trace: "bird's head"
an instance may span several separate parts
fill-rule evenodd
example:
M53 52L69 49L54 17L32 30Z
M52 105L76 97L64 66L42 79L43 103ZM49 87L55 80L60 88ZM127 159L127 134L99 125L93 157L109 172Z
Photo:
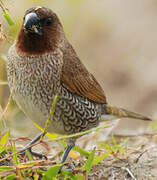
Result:
M44 7L39 6L28 9L26 12L23 19L23 23L17 38L16 46L18 50L18 51L29 54L41 54L49 52L52 52L64 38L64 34L62 26L56 14L50 9L45 7Z

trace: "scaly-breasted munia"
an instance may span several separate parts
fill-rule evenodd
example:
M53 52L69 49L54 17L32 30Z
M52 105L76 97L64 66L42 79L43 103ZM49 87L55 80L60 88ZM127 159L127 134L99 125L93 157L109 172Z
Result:
M57 94L58 98L55 107L55 111L53 117L49 126L48 131L60 134L71 134L81 132L95 127L99 125L99 122L105 120L110 115L120 118L126 117L147 120L151 120L151 119L142 115L128 111L124 109L108 105L106 99L105 95L103 90L95 78L86 68L81 61L73 48L66 38L60 21L55 13L49 8L37 6L39 7L34 7L27 10L24 17L22 26L18 34L17 40L14 43L9 50L7 64L8 80L10 88L13 88L13 96L19 106L29 118L38 124L43 127L49 115L49 112L55 95ZM68 145L62 160L64 162L69 152L75 143L75 139L72 139Z

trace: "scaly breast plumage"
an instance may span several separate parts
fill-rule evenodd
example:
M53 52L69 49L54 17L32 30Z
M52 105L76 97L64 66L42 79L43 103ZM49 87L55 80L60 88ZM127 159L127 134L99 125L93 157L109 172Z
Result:
M30 57L19 57L14 51L14 56L11 54L7 63L8 75L8 79L10 88L14 87L13 95L20 108L24 111L27 116L38 124L43 127L49 115L49 111L51 107L53 100L54 96L58 93L58 97L53 118L50 125L49 130L50 132L54 132L62 134L69 134L79 132L88 129L92 128L98 125L101 114L101 104L95 103L86 98L77 95L71 92L60 84L60 80L61 72L57 70L62 69L62 62L55 57L48 55L43 56L39 58L34 56Z
M77 96L79 95L74 94L62 86L61 91L61 93L58 99L55 109L54 118L56 117L59 118L59 115L64 125L64 130L66 134L76 133L82 131L95 127L98 125L100 117L101 117L101 104L95 103L83 97Z

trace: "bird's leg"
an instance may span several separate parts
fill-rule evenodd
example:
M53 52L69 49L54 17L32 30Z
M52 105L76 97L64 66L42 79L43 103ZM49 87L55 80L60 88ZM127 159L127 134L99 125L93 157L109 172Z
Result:
M64 163L66 159L67 158L69 153L71 150L75 145L75 143L71 142L73 143L68 143L68 144L65 150L62 158L61 163Z
M25 154L25 150L28 149L29 152L33 155L37 157L42 158L43 157L47 159L47 157L39 153L33 152L31 147L30 146L34 144L38 141L40 140L41 136L45 135L43 134L45 133L42 133L38 135L33 139L30 141L32 142L30 142L22 149L25 149L18 154Z
M69 142L67 145L67 146L65 150L62 158L61 163L64 163L67 158L69 153L71 150L75 145L75 143L73 142ZM59 173L60 173L63 167L63 164L60 168ZM67 169L66 170L70 171L73 169Z

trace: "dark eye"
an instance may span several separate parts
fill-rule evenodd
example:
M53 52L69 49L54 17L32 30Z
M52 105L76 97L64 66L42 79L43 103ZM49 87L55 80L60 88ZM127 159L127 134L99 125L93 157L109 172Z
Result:
M52 18L47 18L45 21L45 25L48 26L50 26L52 23Z

